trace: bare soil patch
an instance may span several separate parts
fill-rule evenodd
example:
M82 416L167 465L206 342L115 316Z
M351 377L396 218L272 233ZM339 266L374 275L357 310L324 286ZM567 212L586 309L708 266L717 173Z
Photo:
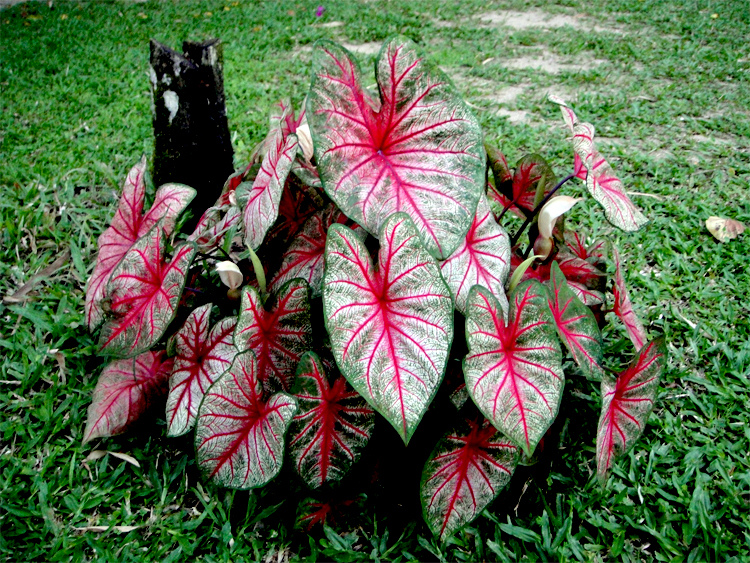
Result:
M497 61L503 66L510 69L531 69L540 70L552 74L558 74L562 72L567 72L584 71L607 62L602 59L597 59L586 56L581 57L574 62L553 53L545 48L540 51L535 49L535 53L511 59Z
M497 27L501 26L519 30L539 28L546 29L552 29L566 27L571 27L578 30L624 34L624 30L614 26L605 26L580 14L571 15L565 14L550 14L540 10L533 9L525 12L506 10L488 12L475 17L487 27Z

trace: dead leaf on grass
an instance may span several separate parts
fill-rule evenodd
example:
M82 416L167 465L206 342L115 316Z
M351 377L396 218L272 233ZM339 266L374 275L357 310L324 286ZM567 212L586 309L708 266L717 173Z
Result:
M116 526L95 526L73 527L74 531L89 532L87 531L98 532L105 532L109 530L126 533L137 529L142 526Z
M745 231L746 226L741 222L731 219L714 216L710 216L706 221L706 226L709 232L720 242L727 242L732 239L736 238Z
M105 450L93 450L83 461L84 464L90 461L95 461L100 459L106 455L106 454L110 454L114 457L127 462L135 466L140 468L139 462L133 457L129 455L124 453Z
M33 276L13 294L8 296L3 296L3 301L7 303L22 303L28 299L28 294L39 281L50 276L65 265L70 258L70 250L66 249L53 263L43 269Z

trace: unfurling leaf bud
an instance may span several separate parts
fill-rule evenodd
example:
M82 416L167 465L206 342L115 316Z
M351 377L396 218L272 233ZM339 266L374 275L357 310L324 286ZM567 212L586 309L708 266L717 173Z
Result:
M309 162L312 158L314 153L313 148L313 143L309 126L306 122L297 127L296 132L299 145L302 150L305 160Z
M243 275L237 265L230 261L222 261L216 265L216 270L219 274L221 281L225 285L231 290L235 290L241 286L243 279Z

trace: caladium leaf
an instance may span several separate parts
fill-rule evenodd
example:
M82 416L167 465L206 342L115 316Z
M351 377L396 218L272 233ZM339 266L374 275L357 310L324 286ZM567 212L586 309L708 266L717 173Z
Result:
M423 470L420 492L424 518L434 535L444 541L459 529L473 520L494 500L510 479L518 461L518 448L487 421L481 422L465 421L456 428L446 434L436 446Z
M492 424L513 440L527 455L531 455L540 440L557 415L564 382L561 353L543 286L534 279L521 284L511 293L509 321L505 322L502 310L496 298L479 285L471 289L467 307L466 332L469 352L464 361L464 372L469 393L475 403Z
M248 489L264 485L274 478L281 467L284 455L284 435L297 409L296 398L284 393L276 393L265 402L254 353L248 350L235 356L230 368L221 375L205 395L200 407L196 428L196 456L199 467L218 484L229 488Z
M599 284L598 279L605 275L588 261L579 258L572 254L564 252L559 252L555 260L566 278L569 286L584 303L589 306L603 302L604 297L601 292L590 288L588 284L595 286ZM551 262L539 264L525 270L521 276L521 281L535 279L543 283L550 279ZM514 275L523 261L523 257L514 252L511 256L511 274Z
M531 154L520 159L516 166L513 179L511 204L527 212L534 210L535 198L540 182L544 182L542 195L546 195L556 184L556 179L553 171L544 158L537 154Z
M568 251L580 259L589 261L593 263L598 263L604 259L603 249L604 245L603 241L596 242L590 246L586 246L585 237L575 232L566 232L565 237L565 244Z
M225 318L210 329L210 316L212 305L208 304L193 310L174 338L174 347L175 353L174 366L169 381L170 388L166 408L167 431L169 436L178 436L184 434L193 428L201 401L205 393L217 378L229 367L238 351L233 342L233 334L237 321L237 317Z
M588 261L566 252L559 252L556 258L556 261L567 279L572 280L580 284L587 286L597 283L605 274Z
M330 227L326 244L326 268L323 289L324 313L335 359L341 371L354 388L396 428L406 444L409 440L435 394L443 376L453 335L453 306L449 288L445 284L435 261L424 248L416 228L406 214L396 213L387 220L380 233L379 267L372 267L367 249L355 233L342 225L335 224Z
M506 232L495 220L490 210L487 198L481 195L476 215L463 243L447 260L441 263L441 271L445 280L455 297L455 307L464 314L470 288L478 284L488 289L498 300L506 312L508 305L504 287L510 268L510 241Z
M257 357L258 367L258 377L265 389L270 390L278 386L287 391L291 388L297 366L303 354L312 348L312 326L310 320L309 287L305 280L297 278L282 285L275 296L264 305L258 292L252 287L246 285L242 294L239 319L234 334L234 342L239 350L252 349Z
M185 244L175 249L171 262L167 264L164 260L166 236L158 223L134 244L114 270L106 290L109 297L108 307L112 316L103 326L99 341L100 352L125 357L137 355L152 347L163 335L176 313L177 306L183 291L188 270L196 251L192 243Z
M294 278L304 278L310 286L312 298L322 295L322 284L325 244L328 228L335 223L352 223L335 205L331 204L327 207L316 213L307 220L284 254L281 266L268 286L271 290Z
M560 337L570 351L577 364L590 376L599 377L601 373L602 349L602 337L596 320L590 309L579 300L568 284L558 264L552 263L551 277L548 289L548 302Z
M395 212L406 212L412 217L428 251L439 259L447 258L459 246L472 222L479 196L484 184L485 154L478 122L445 76L425 59L414 43L402 38L395 38L383 46L376 63L376 76L381 98L375 101L363 90L360 69L347 51L335 43L321 42L313 55L314 75L308 102L307 116L312 133L319 172L325 190L342 211L372 234L377 235L390 215Z
M634 311L625 282L620 258L618 250L612 245L612 252L615 265L615 277L613 289L614 301L613 312L621 319L625 326L627 334L635 346L637 350L641 349L647 341L647 336L642 323Z
M137 420L154 401L166 393L168 378L173 366L173 359L166 359L163 351L149 351L134 358L113 361L105 367L94 390L92 403L88 408L86 428L84 432L83 444L95 438L113 436L125 432L130 424Z
M600 291L591 289L580 283L569 281L568 285L582 303L588 307L599 305L604 303L604 294Z
M593 125L586 123L581 123L574 112L561 98L554 96L549 96L550 101L559 105L565 122L573 135L573 145L576 156L574 166L574 173L577 177L586 181L587 189L597 202L604 208L606 218L614 225L626 231L635 231L648 221L640 210L636 207L627 195L620 181L615 175L611 167L595 147L594 140L595 131Z
M256 250L262 243L269 228L273 225L277 218L283 188L297 152L297 140L294 135L284 136L280 128L274 130L273 135L269 140L267 153L263 158L260 170L249 191L248 200L243 212L243 219L245 230L245 243Z
M642 434L654 404L660 377L666 362L666 349L662 340L657 340L644 346L628 367L616 379L607 376L601 382L602 406L597 435L597 475L602 484L605 480L614 460L628 452Z
M307 220L316 212L325 207L322 197L315 189L308 186L301 185L297 182L289 181L286 185L280 202L278 218L276 222L268 232L263 248L267 249L278 245L284 248L301 229Z
M197 193L191 188L178 184L166 184L157 191L153 204L149 212L143 215L143 210L146 188L146 157L144 156L138 164L131 169L124 182L118 208L110 226L98 239L99 249L94 270L89 280L86 295L85 310L86 322L92 331L104 320L102 302L106 294L106 285L114 269L133 244L153 227L157 221L162 220L162 228L171 233L177 217Z
M635 231L649 221L629 198L624 189L620 180L615 175L610 165L596 149L585 161L588 172L586 179L586 185L589 192L604 208L607 220L614 225L626 231Z
M341 479L356 461L369 440L374 424L374 413L361 396L350 388L345 378L340 375L329 383L322 363L314 353L308 352L302 358L297 370L299 391L295 393L299 409L293 420L289 435L289 449L297 471L310 487L315 488Z
M211 207L204 213L194 231L187 239L195 242L199 252L205 253L209 253L223 245L226 235L235 227L241 225L242 213L238 207L233 205L228 205L223 207Z

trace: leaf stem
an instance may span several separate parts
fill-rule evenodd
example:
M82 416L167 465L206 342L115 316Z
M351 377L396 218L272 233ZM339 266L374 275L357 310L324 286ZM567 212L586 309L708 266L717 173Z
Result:
M515 246L523 232L534 219L541 209L558 190L566 183L570 180L576 177L575 174L570 174L561 180L539 203L532 212L526 219L522 225L511 239L511 247Z
M259 286L262 295L266 295L266 282L265 273L262 265L257 255L249 245L247 247L249 254Z

